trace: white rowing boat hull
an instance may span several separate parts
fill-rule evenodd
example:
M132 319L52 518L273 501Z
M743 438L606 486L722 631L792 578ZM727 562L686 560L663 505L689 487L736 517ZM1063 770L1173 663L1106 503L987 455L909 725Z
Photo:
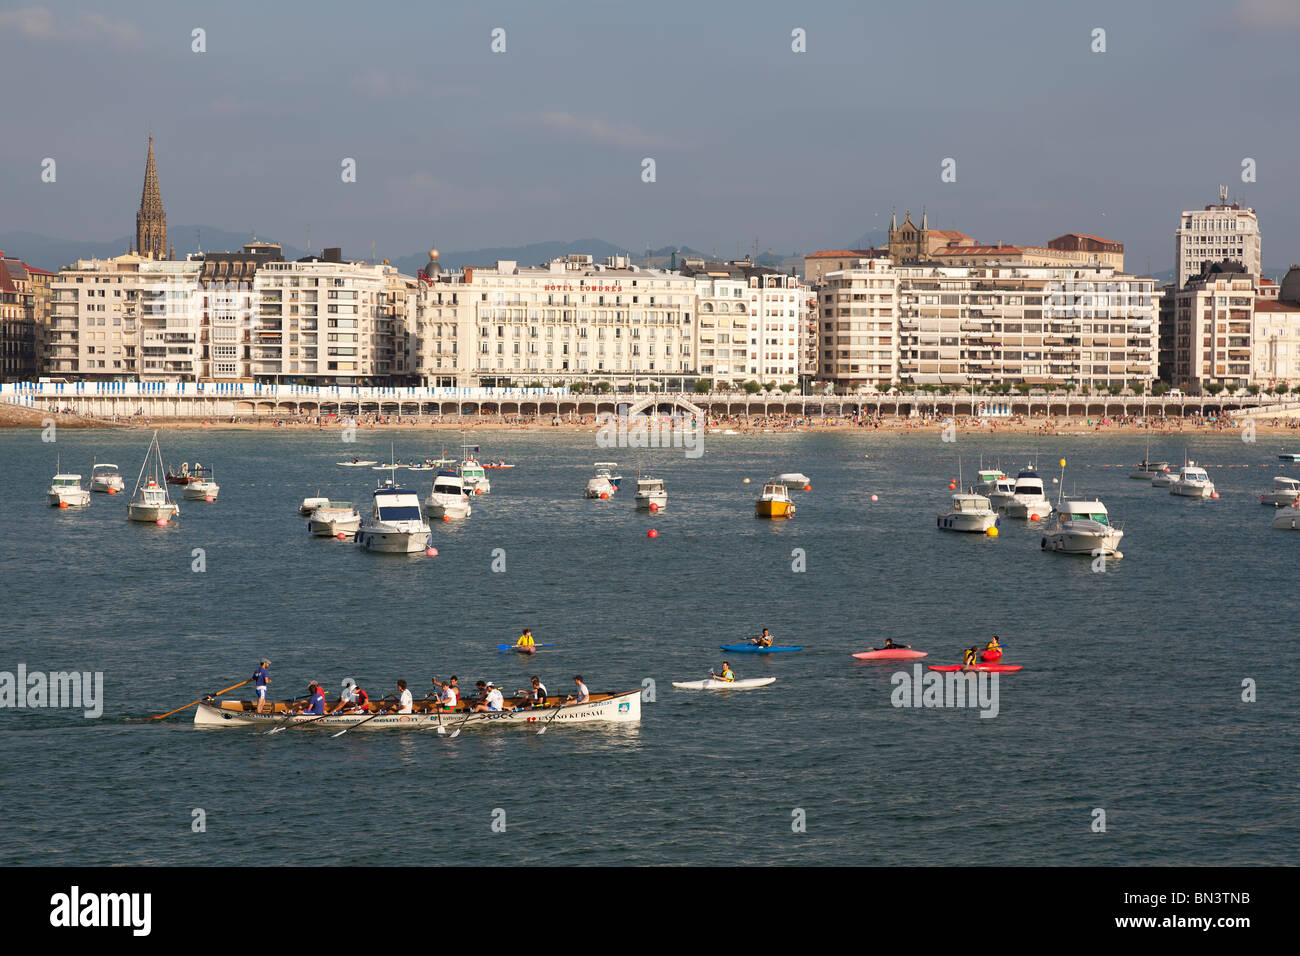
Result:
M729 681L725 681L713 678L695 681L673 682L673 687L681 689L690 689L694 690L703 689L747 689L770 685L776 681L776 677L766 677Z
M535 727L550 720L552 724L587 722L634 722L640 719L640 689L614 694L605 699L580 705L572 704L559 708L551 707L471 714L467 717L464 712L435 714L417 713L406 715L388 714L370 719L364 714L344 714L315 719L310 715L294 716L292 723L337 730L359 725L364 729L387 729L400 728L435 729L439 724L452 730L462 724L467 728L487 724ZM259 713L200 703L195 712L194 724L201 727L259 726L267 728L285 724L286 718L282 713Z

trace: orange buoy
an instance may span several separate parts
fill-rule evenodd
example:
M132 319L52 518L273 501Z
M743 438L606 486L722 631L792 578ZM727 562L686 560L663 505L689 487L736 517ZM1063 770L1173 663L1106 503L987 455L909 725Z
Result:
M956 488L956 483L954 482L950 482L949 487L948 485L949 490L955 490Z
M652 513L657 513L659 509L659 505L655 502L651 502L649 506L649 511Z
M346 534L342 532L338 532L335 536L338 540L346 540Z
M66 509L69 507L68 503L64 501L60 501L58 505L59 509Z
M609 498L609 494L607 493L601 493L600 497L602 500L607 499Z
M1218 492L1217 491L1212 493L1210 497L1213 499L1217 499L1220 497Z
M437 549L432 547L428 547L425 552L426 556L435 557L438 555Z
M1028 519L1032 522L1036 522L1040 520L1038 514L1030 514Z
M871 502L876 502L879 500L877 495L873 494L870 498Z
M117 489L109 487L111 488L107 489L107 493L111 495L116 494L118 493Z
M803 487L803 491L808 492L812 490L810 484L805 484Z
M444 522L448 522L451 520L449 515L443 514L445 515L441 518Z
M658 538L658 534L657 530L652 528L647 531L647 538Z
M205 502L211 503L215 501L215 498L212 496L205 496Z
M747 477L743 479L743 483L747 484L751 482L750 478Z
M167 518L160 518L156 520L156 524L161 527L167 524Z

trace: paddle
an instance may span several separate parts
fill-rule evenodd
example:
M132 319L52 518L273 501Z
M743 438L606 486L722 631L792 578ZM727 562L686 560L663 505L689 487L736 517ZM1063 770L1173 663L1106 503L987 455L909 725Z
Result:
M345 728L338 733L332 735L331 739L337 738L342 736L352 729L359 727L380 716L383 716L386 712L382 710L377 710L375 714ZM426 695L426 697L420 700L427 701L430 695ZM394 696L389 694L384 699Z
M216 697L243 686L251 681L254 678L250 678L216 693L212 694L183 706L167 713L153 716L149 719L162 719L201 703L205 700Z
M537 735L541 735L545 733L550 722L554 720L558 715L565 703L574 698L569 694L557 705L555 713L548 720L537 732Z
M449 739L455 739L460 734L463 727L473 713L473 709L469 707L467 702L465 716L462 720L451 733Z
M496 648L500 651L512 650L521 647L521 645L511 644L498 644ZM538 643L530 646L537 648L550 647L554 647L559 646L555 643Z

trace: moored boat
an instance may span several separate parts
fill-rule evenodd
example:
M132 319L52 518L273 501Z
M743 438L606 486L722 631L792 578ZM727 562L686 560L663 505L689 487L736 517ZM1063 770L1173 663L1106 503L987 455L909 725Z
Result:
M1009 517L1020 519L1046 519L1052 510L1052 506L1045 494L1043 479L1034 471L1024 470L1017 473L1013 493L1008 501L1002 506L1001 511Z
M1215 487L1204 468L1196 465L1195 461L1188 461L1180 470L1177 476L1170 486L1170 495L1198 498L1210 498L1216 496Z
M1119 557L1118 545L1125 534L1120 527L1111 524L1106 506L1099 500L1073 499L1058 503L1054 517L1044 530L1040 544L1041 550L1070 554Z
M396 487L392 479L387 479L375 490L372 500L372 513L362 520L356 534L356 542L362 549L375 552L409 554L423 552L429 546L430 528L422 519L419 496L414 492Z
M266 728L302 724L317 728L328 728L336 731L359 725L364 729L435 729L440 725L448 729L488 726L530 726L593 722L627 723L640 720L641 689L604 693L592 693L587 703L559 705L566 699L558 696L547 697L544 706L472 714L462 702L455 711L435 711L427 704L418 704L412 714L385 714L377 717L367 713L332 714L318 719L311 714L289 717L283 704L276 704L273 711L257 713L252 702L207 700L196 706L194 725L201 727L224 727L253 726Z
M127 511L128 520L144 523L165 524L180 513L178 507L171 499L166 484L159 484L156 479L159 475L165 476L156 430L153 435L139 474ZM153 471L146 480L145 475L148 470Z
M308 524L311 535L336 537L340 535L351 536L358 531L361 521L360 514L351 502L328 500L311 512Z
M783 473L773 476L771 481L802 489L810 485L810 478L802 473L792 472L794 473Z
M617 468L617 464L612 462L596 462L594 466L595 472L593 476L587 483L584 493L587 499L609 498L617 491L617 485L614 479L613 470Z
M998 524L999 519L997 513L992 509L989 499L981 495L959 493L952 495L951 507L938 515L937 523L938 529L959 532L985 533Z
M90 492L116 494L124 491L124 480L115 464L103 463L94 463L90 478Z
M649 510L662 511L666 506L668 498L663 479L647 477L637 477L637 489L634 497L635 507L639 510Z
M770 482L765 484L762 492L756 501L755 508L756 517L773 519L782 518L791 518L795 516L796 508L785 485L777 482Z
M89 491L81 486L81 475L60 473L53 476L51 485L47 491L47 501L52 507L67 508L77 508L89 506L91 497Z
M1300 499L1300 480L1282 476L1278 476L1273 479L1273 488L1271 492L1260 495L1260 504L1282 507L1290 506Z
M318 508L329 503L329 498L318 496L304 498L299 506L299 513L304 516L309 516Z
M182 486L182 496L187 500L195 500L212 501L216 499L219 493L219 485L215 482L212 469L196 463L194 470L189 476L190 480Z
M1272 528L1279 530L1300 530L1300 505L1293 505L1279 510L1272 522Z
M444 468L439 469L434 478L430 494L424 501L424 512L428 517L439 520L468 518L472 512L469 496L463 479L457 468Z

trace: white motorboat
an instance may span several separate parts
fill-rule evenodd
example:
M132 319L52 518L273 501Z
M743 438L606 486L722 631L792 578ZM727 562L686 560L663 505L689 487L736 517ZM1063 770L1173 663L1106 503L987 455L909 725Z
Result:
M178 507L170 498L156 432L154 432L139 474L127 511L127 520L164 525L180 513ZM153 472L146 480L145 474L149 469ZM164 477L164 482L158 483L157 477Z
M124 491L124 481L116 465L105 463L95 463L90 478L90 492L116 494Z
M1052 513L1052 504L1045 494L1043 480L1034 470L1019 471L1016 477L1012 494L1000 510L1009 517L1021 519L1035 518L1044 520Z
M1272 528L1280 530L1300 530L1300 504L1287 507L1279 510L1272 522Z
M639 510L648 510L661 511L666 507L667 497L663 479L647 477L638 477L635 495L635 507Z
M1260 496L1261 504L1282 507L1291 506L1300 500L1300 480L1282 476L1278 476L1273 479L1273 491Z
M1153 462L1144 460L1136 465L1129 474L1130 478L1150 481L1158 475L1168 472L1170 464L1166 461Z
M76 508L90 506L90 491L81 487L81 475L60 473L53 476L51 485L47 491L47 501L52 507L65 508Z
M329 497L314 496L316 497L305 497L300 504L299 509L300 514L304 516L309 516L320 507L329 503Z
M475 456L479 453L478 446L467 446L462 447L464 457L459 466L459 472L464 484L465 492L470 495L487 494L491 489L491 484L482 465Z
M1188 461L1180 470L1177 476L1170 486L1170 493L1174 495L1197 498L1209 498L1215 496L1215 487L1204 468L1196 465L1194 461Z
M219 485L214 481L213 470L209 467L196 464L194 470L190 472L190 480L182 486L182 497L187 500L215 501L219 493Z
M770 482L765 484L761 494L756 501L755 508L756 517L772 519L785 518L793 518L796 513L796 508L790 496L787 486L778 482Z
M978 479L972 488L972 492L985 497L989 499L989 506L998 512L1009 503L1014 495L1016 483L999 469L981 469L978 473Z
M349 536L354 535L359 529L362 517L351 502L328 500L311 512L308 524L311 535L336 537L340 535Z
M1072 499L1059 502L1053 519L1044 530L1040 545L1043 550L1071 554L1121 557L1118 547L1124 533L1120 527L1111 524L1106 506L1099 500Z
M772 477L771 481L802 489L810 485L810 478L802 473L782 473Z
M446 519L451 520L469 518L472 512L470 500L463 479L456 468L442 468L437 473L433 481L431 492L424 502L424 513L430 518L441 520Z
M937 521L938 529L959 532L984 533L998 524L998 515L992 508L987 497L977 494L957 493L952 496L951 508L939 514Z
M387 479L374 491L371 514L361 520L356 536L357 544L365 550L378 552L408 554L423 552L429 547L430 529L423 519L418 495L414 492L396 487L392 479Z
M1167 467L1162 471L1154 473L1150 480L1153 488L1170 488L1177 478L1177 474Z
M613 469L617 468L617 464L610 462L598 462L594 464L595 474L587 483L584 495L589 499L606 498L611 497L618 490L613 478Z

